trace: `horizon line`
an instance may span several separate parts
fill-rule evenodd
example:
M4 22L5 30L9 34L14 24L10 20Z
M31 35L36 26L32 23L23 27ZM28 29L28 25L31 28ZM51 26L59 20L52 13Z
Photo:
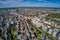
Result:
M49 8L60 9L59 7L3 7L5 8L0 8L1 9L9 9L12 8L10 9L15 8Z

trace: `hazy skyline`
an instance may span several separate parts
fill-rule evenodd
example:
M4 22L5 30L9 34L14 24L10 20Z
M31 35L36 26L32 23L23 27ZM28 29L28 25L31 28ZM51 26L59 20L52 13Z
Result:
M0 8L4 8L11 7L53 7L60 8L60 0L0 0Z

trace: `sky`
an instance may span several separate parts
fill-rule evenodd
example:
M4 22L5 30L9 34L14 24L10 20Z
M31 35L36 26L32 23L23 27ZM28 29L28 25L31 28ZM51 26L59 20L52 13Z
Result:
M0 8L4 8L17 7L49 7L60 8L60 0L0 0Z

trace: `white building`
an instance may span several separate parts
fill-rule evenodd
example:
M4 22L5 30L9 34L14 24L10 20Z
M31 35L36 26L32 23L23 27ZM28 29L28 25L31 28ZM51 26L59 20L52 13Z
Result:
M40 20L36 17L35 16L32 20L33 24L34 24L38 27L43 26L43 25Z
M54 29L49 29L48 33L51 34L52 34L53 30Z
M53 32L52 36L53 35L55 38L58 32L59 32L58 29L54 29Z
M48 27L44 26L42 26L42 30L43 30L47 32L48 31Z

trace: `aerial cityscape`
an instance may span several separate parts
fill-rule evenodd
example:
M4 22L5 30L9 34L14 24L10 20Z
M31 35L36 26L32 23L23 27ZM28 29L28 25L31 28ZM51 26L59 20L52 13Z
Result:
M54 8L35 8L29 7L31 8L27 7L29 8L25 7L20 7L22 8L8 8L0 9L0 40L60 40L60 9Z
M60 40L60 0L0 0L0 40Z

